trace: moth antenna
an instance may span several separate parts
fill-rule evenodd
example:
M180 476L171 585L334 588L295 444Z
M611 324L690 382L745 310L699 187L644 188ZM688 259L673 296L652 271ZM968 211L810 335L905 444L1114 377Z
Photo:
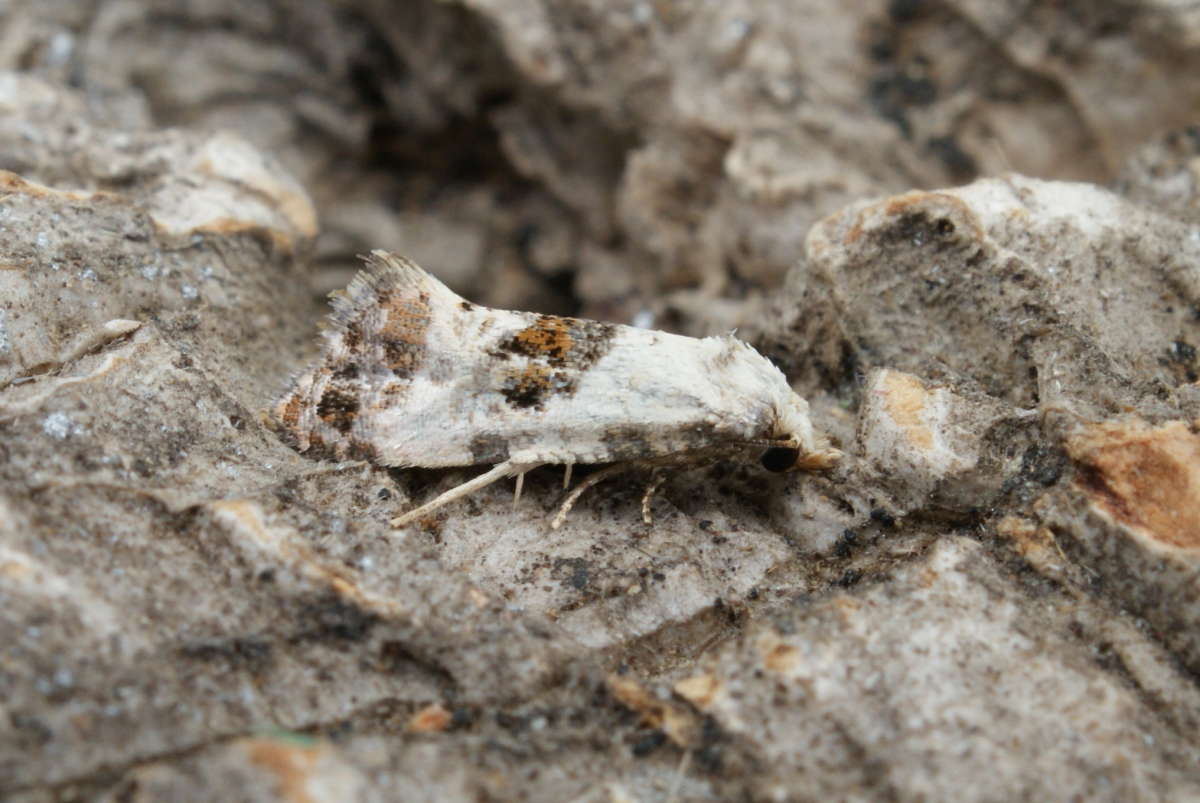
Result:
M401 527L439 508L507 477L518 475L537 467L542 464L515 463L510 460L496 465L490 470L441 494L430 501L406 513L392 519L390 523L392 527Z

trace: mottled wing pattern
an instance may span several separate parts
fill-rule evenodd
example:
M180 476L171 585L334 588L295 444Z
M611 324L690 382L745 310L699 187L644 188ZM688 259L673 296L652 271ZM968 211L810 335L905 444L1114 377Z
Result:
M367 431L372 407L391 397L396 404L403 404L406 390L420 374L427 358L426 337L434 315L460 299L410 260L376 251L369 259L367 269L359 273L345 290L332 296L333 311L324 329L324 352L319 362L293 381L292 389L275 405L272 416L297 449L334 457L375 458L378 452Z
M695 339L587 320L491 309L470 304L408 260L375 251L366 269L336 301L322 361L296 380L292 389L275 407L275 417L298 449L339 457L362 457L387 465L442 466L499 463L504 461L586 463L666 454L771 434L772 398L743 397L743 389L776 382L790 396L781 374L746 345L731 338Z
M581 492L615 471L637 465L657 472L766 448L762 465L772 471L828 468L841 456L810 424L807 403L792 391L781 372L751 347L731 337L697 339L580 319L490 309L470 304L406 259L376 250L365 269L335 301L320 361L300 376L271 412L281 432L300 450L324 456L363 458L388 466L441 466L492 464L491 469L392 520L399 527L490 484L548 463L616 463L585 480L567 497L551 525L557 528ZM649 498L657 484L652 482L643 501L643 518L649 522Z
M596 322L484 308L463 299L409 260L377 251L344 292L333 295L333 311L324 333L324 352L319 362L295 380L291 389L274 407L274 418L295 447L318 456L363 458L394 465L462 465L505 460L509 443L495 431L496 417L509 417L528 422L527 431L537 427L536 417L550 397L574 392L580 375L601 355L614 327Z
M590 320L524 313L509 313L519 318L527 319L519 330L503 334L487 352L496 362L494 387L479 389L485 392L497 391L514 411L543 409L547 401L555 395L571 396L577 391L582 377L610 348L619 326Z

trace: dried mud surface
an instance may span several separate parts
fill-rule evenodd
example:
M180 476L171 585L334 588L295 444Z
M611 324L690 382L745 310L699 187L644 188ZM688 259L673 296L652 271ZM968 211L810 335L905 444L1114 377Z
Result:
M0 7L0 798L19 801L798 800L1193 799L1200 794L1200 153L1200 9L1169 2L722 2L267 0L14 0ZM531 472L519 507L496 485L408 529L392 530L390 517L473 474L314 461L291 450L264 424L263 411L313 353L324 300L374 247L405 252L475 302L711 335L734 329L780 365L847 457L834 473L798 478L731 463L672 476L642 523L640 477L613 480L583 499L561 530L548 526L562 488L557 470Z

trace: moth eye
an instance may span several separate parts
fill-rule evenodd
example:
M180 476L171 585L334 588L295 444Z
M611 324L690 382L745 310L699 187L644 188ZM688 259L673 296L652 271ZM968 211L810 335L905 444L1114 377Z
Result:
M800 456L800 451L794 448L782 447L772 447L765 451L759 460L766 470L774 472L784 472L794 467Z

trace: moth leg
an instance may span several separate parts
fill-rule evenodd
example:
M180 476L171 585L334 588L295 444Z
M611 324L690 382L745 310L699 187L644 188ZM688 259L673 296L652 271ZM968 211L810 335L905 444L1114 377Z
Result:
M472 493L509 476L520 475L542 464L532 463L517 463L506 461L495 466L490 470L441 494L428 502L391 520L390 524L394 527L401 527L447 504Z
M642 516L644 523L649 524L653 523L651 512L651 504L653 496L666 480L667 476L659 470L655 470L652 475L650 481L647 485L642 500Z
M566 463L565 467L563 485L563 490L565 491L569 488L572 475L573 463Z
M517 508L522 494L525 472L523 471L516 475L516 482L513 501L513 510L515 511Z
M551 524L551 529L558 529L564 521L576 502L582 494L595 485L611 477L637 467L639 463L635 461L629 461L611 465L592 474L582 482L566 497Z

